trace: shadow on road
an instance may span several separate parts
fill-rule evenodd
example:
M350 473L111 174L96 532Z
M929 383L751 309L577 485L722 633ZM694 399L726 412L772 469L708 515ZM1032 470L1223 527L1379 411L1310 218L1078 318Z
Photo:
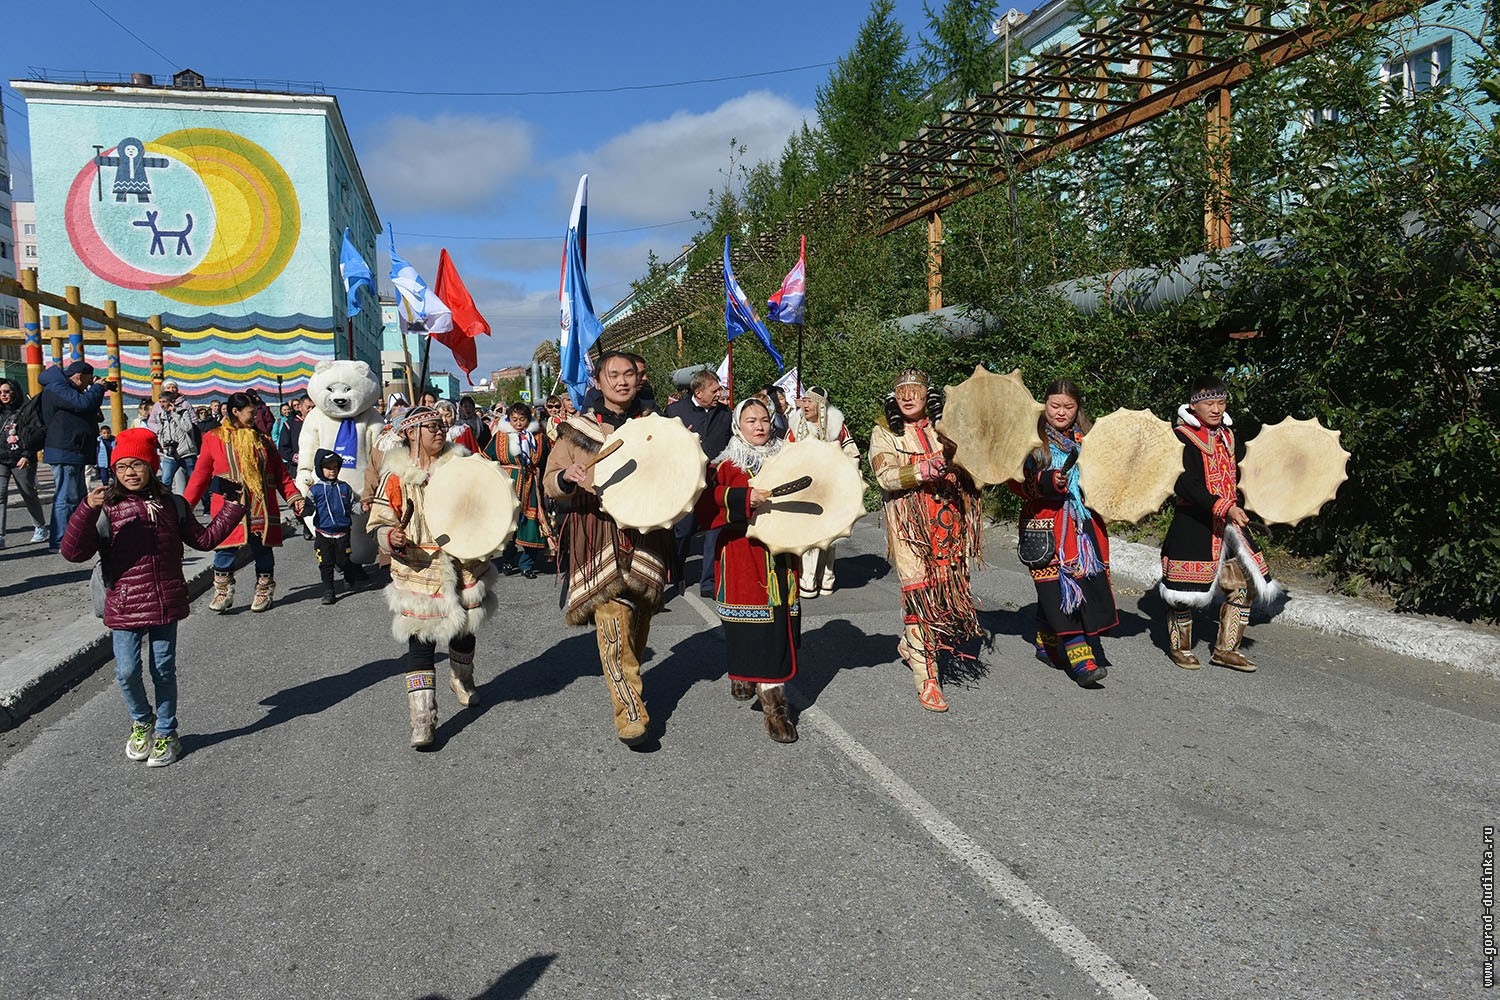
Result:
M214 733L183 735L184 753L208 748L222 742L268 729L300 717L319 714L358 692L380 682L400 675L404 667L404 658L394 658L369 663L339 674L324 677L274 693L259 703L271 707L264 716L250 724Z
M81 569L30 577L0 588L0 598L9 597L39 589L53 586L83 582L88 579L92 572L92 566L87 566Z
M863 554L858 556L838 559L835 564L837 584L840 589L851 590L858 589L876 580L884 579L890 572L890 563L881 556L873 554Z
M501 976L491 985L475 996L471 1000L518 1000L526 995L556 959L557 955L553 953L535 955L519 963ZM416 1000L451 1000L446 995L433 993L424 995Z
M842 671L888 665L896 661L897 634L865 633L846 621L832 620L809 632L804 632L798 658L798 674L793 683L807 705L813 704L838 673Z
M436 745L440 748L499 703L524 701L548 696L561 691L580 678L601 674L594 631L590 630L571 630L566 638L541 650L537 655L505 670L477 686L480 698L480 705L456 711L439 724ZM484 643L487 635L481 630L475 664L483 671L486 654ZM440 678L440 686L445 686L447 680Z

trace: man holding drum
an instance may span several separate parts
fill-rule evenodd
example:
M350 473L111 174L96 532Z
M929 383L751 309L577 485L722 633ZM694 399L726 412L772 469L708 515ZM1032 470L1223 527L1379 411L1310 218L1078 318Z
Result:
M645 649L652 614L660 601L675 553L671 529L642 531L621 527L601 506L592 462L603 452L611 435L629 420L654 409L639 399L639 370L630 356L606 350L599 360L595 382L600 394L600 403L563 421L544 476L544 488L566 513L561 532L565 540L567 586L565 616L569 625L594 624L602 669L613 705L617 737L628 746L639 746L648 739L649 716L643 699L640 661ZM651 483L621 482L611 489L652 489Z

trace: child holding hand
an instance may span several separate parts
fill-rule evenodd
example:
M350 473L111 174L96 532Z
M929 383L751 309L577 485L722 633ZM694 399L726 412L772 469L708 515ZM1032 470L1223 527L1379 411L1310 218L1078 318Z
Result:
M176 714L177 686L175 666L177 622L190 614L189 594L183 572L184 543L202 551L211 551L224 540L245 514L235 484L222 485L223 505L207 526L198 524L188 505L161 483L156 435L146 428L132 428L119 433L111 458L112 483L92 489L67 523L60 549L69 562L84 562L99 553L106 592L103 623L112 630L118 681L133 723L126 745L127 759L146 761L148 767L163 767L175 762L181 753ZM142 681L144 651L157 700L154 712Z

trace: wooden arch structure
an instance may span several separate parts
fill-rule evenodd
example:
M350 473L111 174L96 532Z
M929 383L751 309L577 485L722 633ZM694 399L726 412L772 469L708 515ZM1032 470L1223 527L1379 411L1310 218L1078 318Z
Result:
M1229 208L1231 89L1252 75L1311 55L1356 31L1416 11L1430 0L1213 2L1209 0L1124 0L1115 17L1099 19L1069 47L1032 56L1021 73L943 117L829 190L786 222L789 230L818 214L853 205L863 205L871 231L882 236L922 220L928 225L928 309L942 308L941 278L942 212L948 207L1040 165L1139 126L1176 109L1201 104L1208 123L1205 156L1212 185L1204 210L1205 246L1214 250L1231 243ZM716 265L698 268L607 327L604 338L612 345L643 340L667 329L701 308L705 293L722 283ZM760 233L749 242L758 255L770 251L782 233Z

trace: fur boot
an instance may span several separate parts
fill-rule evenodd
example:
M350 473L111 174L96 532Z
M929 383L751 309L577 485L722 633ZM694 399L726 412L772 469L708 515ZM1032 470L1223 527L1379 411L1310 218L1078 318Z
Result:
M756 687L753 682L731 679L730 688L731 697L737 701L748 701L756 696Z
M232 606L234 595L234 573L215 570L213 581L214 595L209 605L209 609L216 613L224 613Z
M257 577L255 590L250 608L251 612L264 612L272 606L275 583L273 576L269 574L259 574Z
M898 651L911 669L920 703L924 709L935 712L946 712L950 708L943 695L938 677L936 658L929 653L922 638L920 626L913 624L906 626L902 638L898 643Z
M614 720L619 739L628 746L636 746L647 741L649 718L643 699L643 688L638 659L635 654L633 620L635 609L619 601L607 601L594 610L596 637L605 681L613 704Z
M1211 663L1244 672L1254 672L1257 667L1238 651L1248 625L1250 610L1247 590L1242 587L1231 594L1221 607L1220 614L1219 630L1210 659Z
M467 707L477 706L481 701L474 683L474 653L462 653L450 649L449 654L450 678L450 687L456 696L460 706Z
M760 684L756 686L768 734L777 743L792 743L798 739L797 730L790 718L789 707L782 684Z
M406 683L411 733L410 746L418 749L430 747L434 743L437 718L435 687L435 670L406 673Z
M1192 653L1193 639L1193 612L1191 608L1168 609L1169 658L1177 665L1185 669L1199 669L1201 665L1197 657Z

